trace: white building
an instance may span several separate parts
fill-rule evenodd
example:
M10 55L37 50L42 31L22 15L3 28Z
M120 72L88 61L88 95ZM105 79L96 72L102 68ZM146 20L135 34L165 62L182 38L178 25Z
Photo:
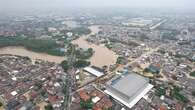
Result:
M104 75L104 73L97 70L91 67L85 67L84 70L85 71L97 77L99 77L103 75Z
M107 82L107 86L105 92L105 93L109 95L120 102L121 103L126 106L130 108L131 108L140 100L153 88L153 85L149 84L149 79L143 77L134 73L128 73L126 74L125 74L115 77L111 80Z

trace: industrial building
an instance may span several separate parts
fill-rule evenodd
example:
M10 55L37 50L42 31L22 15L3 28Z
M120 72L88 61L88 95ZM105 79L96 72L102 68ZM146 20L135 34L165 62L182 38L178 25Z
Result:
M97 77L99 77L103 75L104 75L104 73L97 70L91 67L85 67L83 70Z
M153 85L149 84L149 79L146 78L134 73L127 73L119 76L117 76L112 79L106 83L106 88L105 93L109 95L124 105L130 108L131 108L141 99L153 88Z

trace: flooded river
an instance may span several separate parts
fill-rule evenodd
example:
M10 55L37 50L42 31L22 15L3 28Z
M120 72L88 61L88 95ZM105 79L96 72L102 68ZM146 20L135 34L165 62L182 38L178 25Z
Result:
M115 63L117 58L117 55L112 51L106 48L105 46L92 44L88 42L85 39L90 36L88 35L87 36L83 36L71 42L74 44L76 44L80 46L78 47L85 48L93 48L93 49L95 52L93 56L88 60L90 60L92 65L96 66L101 67L105 65L107 65L107 66ZM27 56L33 60L37 59L41 59L47 61L59 63L64 60L64 57L62 57L50 55L43 53L33 52L26 49L22 47L20 47L8 46L10 47L0 48L0 54L10 54L22 56ZM90 26L92 27L89 27L92 31L93 32L89 35L93 34L100 32L98 26Z
M59 63L64 60L64 57L55 56L46 54L45 53L41 53L30 51L24 48L25 47L20 47L10 46L8 47L0 48L0 54L10 54L22 56L27 56L33 60L37 59L41 59L46 61Z
M110 66L108 65L115 64L116 61L118 56L115 53L104 46L102 45L97 45L90 43L86 41L87 37L91 36L89 35L87 36L80 37L80 38L73 41L72 42L73 44L77 44L79 47L84 48L93 48L94 52L95 51L94 55L90 58L91 64L97 66L97 67L101 67L105 65ZM94 34L99 32L99 30L98 26L90 26L92 27L88 27L92 30L92 33L90 34Z

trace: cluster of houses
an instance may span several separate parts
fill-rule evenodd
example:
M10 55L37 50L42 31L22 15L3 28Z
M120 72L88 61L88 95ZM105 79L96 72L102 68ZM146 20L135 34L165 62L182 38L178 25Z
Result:
M40 110L44 109L45 106L50 105L57 110L64 106L63 105L65 95L64 92L65 81L66 75L61 67L53 63L38 60L33 63L30 60L23 57L8 55L1 55L0 58L1 62L0 67L1 67L0 72L0 102L4 104L3 105L6 110L12 110L10 109L19 110L36 110ZM41 106L42 103L45 103L44 106Z

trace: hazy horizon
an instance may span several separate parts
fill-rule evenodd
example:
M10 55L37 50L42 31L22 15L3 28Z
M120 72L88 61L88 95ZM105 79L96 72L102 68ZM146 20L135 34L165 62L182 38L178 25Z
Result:
M103 8L116 7L130 8L145 9L156 9L167 10L174 11L172 10L185 11L189 11L194 12L195 8L194 9L195 1L193 0L19 0L15 1L11 0L0 0L0 8L1 12L7 13L16 11L21 12L29 11L34 10L66 10L70 9L89 8L100 8L105 7Z

